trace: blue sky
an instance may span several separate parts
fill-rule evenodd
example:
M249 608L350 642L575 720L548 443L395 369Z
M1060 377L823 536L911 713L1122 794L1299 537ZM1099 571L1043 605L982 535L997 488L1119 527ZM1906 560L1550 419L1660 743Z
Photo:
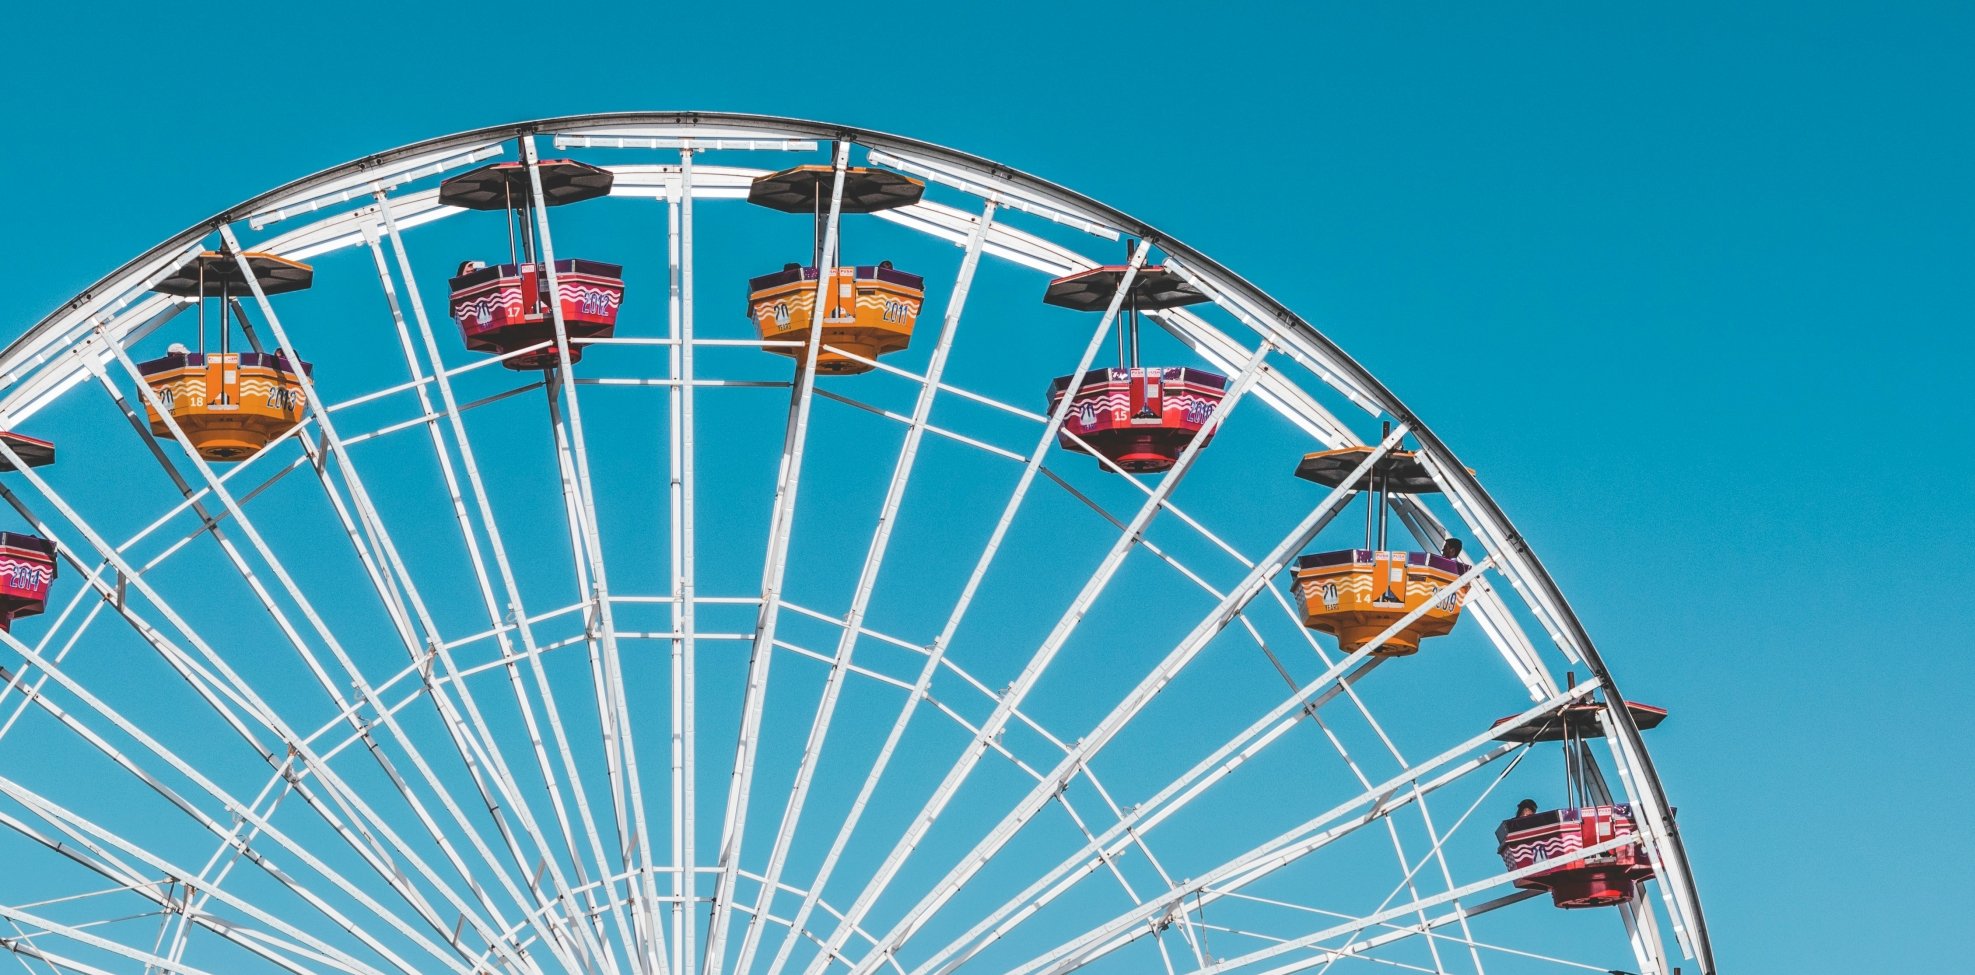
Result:
M18 269L0 305L16 331L145 246L252 193L349 158L437 134L515 119L619 109L720 109L827 119L950 144L1082 190L1199 247L1303 313L1383 379L1474 467L1556 574L1632 696L1674 709L1653 745L1684 822L1725 970L1767 972L1951 966L1971 953L1962 833L1969 828L1969 593L1975 574L1961 544L1975 532L1975 426L1966 400L1975 217L1975 137L1968 122L1975 9L1952 4L1675 4L1590 10L1577 5L893 5L842 18L764 5L598 5L550 34L572 53L503 54L519 5L243 6L230 14L44 4L9 13L5 173Z

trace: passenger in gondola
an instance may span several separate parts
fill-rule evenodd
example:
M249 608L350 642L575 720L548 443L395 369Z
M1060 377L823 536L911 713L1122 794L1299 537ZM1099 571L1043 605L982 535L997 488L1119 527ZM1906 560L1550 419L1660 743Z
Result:
M1462 552L1463 546L1462 540L1457 537L1450 536L1444 541L1441 556L1448 559L1457 560Z
M458 268L455 277L462 277L482 269L487 265L477 260L462 261Z
M802 265L796 262L787 262L783 267L784 272L796 271L801 269Z
M1506 850L1510 823L1516 820L1536 814L1540 809L1534 799L1525 798L1518 803L1514 817L1497 825L1496 836L1498 841L1497 856L1502 855Z
M881 260L879 264L877 265L880 270L888 270L893 269L893 263L889 260Z

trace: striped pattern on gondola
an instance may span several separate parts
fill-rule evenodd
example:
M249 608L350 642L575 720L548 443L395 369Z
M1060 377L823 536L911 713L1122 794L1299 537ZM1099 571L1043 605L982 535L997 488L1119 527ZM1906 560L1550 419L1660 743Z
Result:
M1512 870L1529 867L1540 861L1562 859L1585 847L1636 833L1628 804L1557 810L1557 820L1524 829L1506 830L1502 842L1501 853L1505 866ZM1605 856L1630 860L1632 847L1622 847Z
M52 562L4 555L0 555L0 587L6 594L19 597L38 598L45 596L57 571Z
M521 321L524 312L522 290L517 282L480 293L457 297L452 306L452 318L465 329L501 322ZM562 275L560 293L563 298L565 315L614 320L623 300L622 287L571 281L569 275Z
M1079 392L1070 421L1080 434L1098 426L1103 421L1122 424L1130 421L1130 389L1128 382L1121 384L1108 383L1092 391L1088 386ZM1184 425L1197 427L1204 424L1218 403L1218 397L1207 397L1176 387L1168 387L1162 401L1162 418L1167 425Z
M278 377L268 370L249 367L240 370L238 401L242 404L251 403L279 411L299 412L305 407L306 398L299 381ZM203 408L208 405L206 378L202 370L152 386L166 407L175 412L184 407Z
M876 288L860 288L852 304L852 314L826 317L825 324L838 324L862 320L882 321L902 331L908 330L914 325L922 307L921 300L892 290ZM764 337L794 328L806 328L812 320L815 296L814 288L807 288L779 299L754 302L753 309L757 325ZM842 310L841 299L831 303L830 311Z
M1355 597L1354 601L1367 602L1372 598L1372 574L1368 571L1330 575L1319 579L1298 579L1293 588L1295 594L1300 600L1310 601L1313 595L1321 595L1322 601L1327 607L1336 607L1346 595Z

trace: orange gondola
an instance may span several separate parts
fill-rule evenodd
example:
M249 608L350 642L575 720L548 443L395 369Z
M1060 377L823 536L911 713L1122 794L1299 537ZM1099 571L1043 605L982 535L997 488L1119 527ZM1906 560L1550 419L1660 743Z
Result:
M534 346L541 347L503 359L503 366L518 371L546 369L559 364L554 315L559 308L570 347L570 362L580 361L585 347L577 341L611 336L624 295L621 265L581 259L560 259L554 265L555 292L550 293L550 268L535 255L534 186L525 163L492 163L442 182L439 202L468 209L506 212L509 229L510 263L488 266L466 261L450 281L450 310L469 349L503 355ZM615 178L610 171L572 160L544 160L537 163L544 206L559 206L608 195ZM520 223L519 244L513 230Z
M199 351L175 343L164 356L138 364L139 372L195 450L208 461L235 461L250 456L302 420L307 405L301 376L312 375L312 366L289 353L235 352L231 347L231 318L238 313L244 330L248 322L234 300L244 292L250 292L243 263L264 296L304 290L312 284L311 266L270 254L204 252L151 290L174 296L192 298L199 303ZM219 308L219 352L206 352L205 301L213 297ZM153 435L170 438L171 427L147 398L147 414Z
M1365 494L1368 506L1365 547L1310 554L1299 558L1294 569L1295 592L1301 604L1306 627L1336 636L1343 653L1355 652L1416 610L1425 609L1370 652L1380 656L1404 656L1418 652L1422 640L1451 632L1460 617L1466 589L1440 599L1472 567L1459 559L1457 546L1435 553L1386 549L1385 509L1391 493L1418 494L1440 490L1413 452L1393 450L1350 488ZM1306 455L1296 472L1299 477L1336 488L1372 453L1369 447L1355 447Z
M810 265L787 263L781 271L749 279L748 314L763 341L765 350L803 361L812 328L820 321L824 346L817 352L816 369L824 374L857 374L873 369L867 361L907 348L924 300L923 278L893 268L889 260L873 265L841 265L841 219L835 252L824 255L827 215L836 180L833 166L807 165L761 176L751 183L748 201L777 211L812 215L816 236ZM917 203L923 194L922 182L885 170L849 166L844 172L839 214L865 214Z

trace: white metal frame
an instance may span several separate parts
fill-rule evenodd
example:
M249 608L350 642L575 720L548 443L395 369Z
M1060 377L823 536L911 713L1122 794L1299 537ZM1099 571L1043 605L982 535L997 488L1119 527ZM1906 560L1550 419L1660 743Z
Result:
M1532 702L1521 723L1593 693L1620 700L1612 674L1535 554L1459 460L1383 386L1310 325L1210 260L1138 221L1064 189L951 150L882 134L766 117L683 113L576 117L451 135L299 180L187 230L110 275L0 351L0 427L19 427L93 378L163 471L166 510L130 539L115 543L42 472L0 473L0 497L57 547L77 588L37 642L0 637L22 664L0 681L0 748L21 721L51 721L188 817L217 844L203 864L179 863L10 777L1 751L0 828L115 885L73 900L0 906L18 934L0 945L56 971L100 972L110 959L196 975L188 944L212 936L287 972L484 971L659 975L789 969L810 949L804 973L951 973L1016 935L1026 921L1102 874L1132 907L1011 970L1067 972L1148 938L1167 971L1299 971L1423 944L1439 970L1455 946L1478 974L1492 951L1573 963L1480 940L1469 921L1529 895L1492 896L1526 871L1463 876L1443 852L1475 807L1440 829L1426 799L1523 750L1489 743L1488 729L1424 762L1408 763L1353 686L1380 664L1371 647L1334 659L1302 628L1275 578L1351 497L1333 490L1263 555L1246 556L1174 495L1203 452L1197 439L1165 476L1129 485L1143 496L1133 514L1115 513L1050 465L1072 395L1046 416L944 380L945 367L981 257L1058 275L1097 264L1049 230L1136 241L1124 278L1070 375L1081 383L1151 251L1213 299L1215 312L1155 312L1151 318L1232 380L1211 424L1240 423L1246 396L1326 447L1362 442L1324 399L1397 421L1372 458L1412 438L1480 557L1466 577L1468 611ZM613 195L665 205L669 332L585 342L664 347L661 377L580 376L575 367L467 402L455 387L488 360L451 366L419 292L405 231L452 216L420 182L517 149L540 203L537 138L589 150L677 150L678 164L623 164ZM755 169L699 164L707 152L811 152L834 145L824 253L833 253L851 149L934 184L937 197L878 217L957 246L960 262L924 374L876 361L872 381L912 384L910 415L863 403L853 386L820 388L810 367L788 382L703 374L695 350L742 343L695 332L694 200L736 200ZM369 250L408 381L332 403L304 376L305 418L278 445L223 472L200 459L166 412L164 444L122 389L157 407L128 350L185 308L144 289L215 238L232 253L265 248L301 258L352 247ZM1224 630L1240 631L1282 667L1266 631L1289 626L1325 664L1284 699L1148 798L1121 806L1092 761ZM1014 487L940 632L923 643L870 628L868 609L927 434L1019 464ZM1117 537L1010 685L991 690L948 655L1013 523L1037 481L1058 486L1119 529ZM1145 550L1213 599L1215 608L1094 726L1067 740L1023 707L1132 550ZM706 596L697 585L697 390L785 387L790 401L759 593ZM905 428L848 607L838 614L788 602L785 590L809 427L829 417L819 399L885 416ZM1307 723L1349 768L1358 797L1204 874L1174 879L1149 835L1183 807ZM669 587L660 594L613 593L579 391L601 384L665 389ZM578 594L570 605L530 609L494 513L499 487L482 475L465 415L541 385ZM421 428L439 468L486 629L445 634L358 464L364 444ZM72 655L100 620L121 620L268 769L253 795L233 789L79 677ZM292 702L259 692L153 583L206 535L326 698L335 720L294 722ZM1403 871L1386 903L1313 931L1245 932L1204 920L1204 906L1266 902L1242 889L1377 820ZM377 672L371 641L323 611L252 516L254 499L299 466L309 467L403 654L400 671ZM1619 708L1606 742L1622 797L1634 804L1664 910L1683 953L1713 971L1706 925L1671 811L1637 729ZM832 884L921 707L969 741L881 859L848 890ZM771 841L748 845L756 772L773 658L786 652L829 668ZM717 848L704 860L698 830L699 648L747 640L749 673ZM847 815L832 829L805 822L805 807L847 681L868 679L901 695L889 732ZM913 940L1051 805L1085 843L941 946ZM931 887L901 892L906 865L990 755L1034 783ZM624 654L661 640L669 656L669 848L655 849L636 748L645 714L625 685ZM941 392L1038 424L1035 441L1012 447L931 420ZM588 658L594 743L565 721L544 657L579 645ZM1402 771L1377 783L1325 721L1323 707L1347 701ZM1191 565L1145 536L1163 512L1240 565L1238 578ZM1653 904L1621 912L1640 972L1667 971ZM142 937L130 921L70 923L61 912L121 897L152 921ZM516 749L472 686L501 680L529 744ZM780 633L785 611L837 627L833 653L802 647ZM282 917L236 892L243 883L276 884L318 916ZM1450 534L1441 513L1401 498L1400 519L1428 547ZM288 330L256 282L253 316L285 350L324 339ZM854 654L864 636L917 657L917 674L895 674ZM751 606L752 633L701 631L703 607ZM664 605L669 633L619 629L619 609ZM345 436L343 417L392 403L410 416ZM537 205L534 225L552 294L558 287L549 211ZM825 851L812 875L787 882L791 854L801 842ZM339 837L338 868L295 831L303 822ZM429 709L446 736L429 740L407 725L413 706ZM1202 944L1208 933L1252 947L1216 961ZM1410 849L1393 813L1416 814L1427 841ZM825 351L819 299L801 362ZM555 350L567 363L573 342L554 302ZM1584 667L1591 679L1563 688L1557 666ZM279 225L283 232L246 247L240 233ZM1322 388L1304 388L1286 365L1319 377ZM786 929L772 954L762 949L770 925ZM611 814L592 814L592 781ZM381 774L387 795L359 784Z

